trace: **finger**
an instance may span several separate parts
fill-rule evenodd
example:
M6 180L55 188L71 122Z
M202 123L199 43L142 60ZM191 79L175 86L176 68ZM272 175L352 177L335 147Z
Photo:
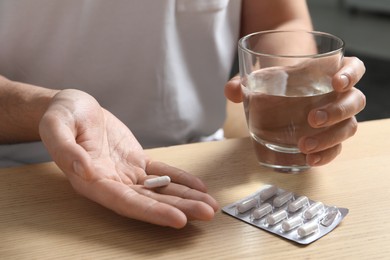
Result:
M362 110L363 110L366 104L366 99L364 94L359 90L355 88L351 88L348 92L342 94L341 93L336 102L328 104L322 107L310 111L308 117L308 121L311 126L315 128L329 126L338 123L354 116Z
M311 166L319 166L324 165L328 163L338 156L340 154L342 145L340 144L320 152L315 153L311 154L308 154L306 157L307 164Z
M235 103L239 103L243 101L243 99L241 87L240 78L239 76L235 76L226 83L224 91L226 98Z
M200 201L205 203L212 207L215 212L219 209L218 203L217 202L213 197L206 193L181 185L175 183L171 183L164 187L160 187L153 190L155 191L162 194L170 195L181 198L196 201Z
M187 217L182 211L168 204L163 203L137 193L127 185L110 179L103 179L94 182L82 181L76 176L72 176L70 180L75 190L86 197L112 210L120 215L131 218L150 223L163 226L168 226L176 228L181 228L185 226L187 222Z
M359 59L355 57L345 57L343 60L343 65L341 69L333 76L332 81L332 85L335 90L339 92L343 92L348 90L352 88L361 78L364 74L366 69L364 63Z
M358 125L355 116L349 119L330 127L324 131L316 135L303 137L299 140L298 145L299 148L303 153L308 154L314 153L328 149L337 145L344 141L355 134L357 130Z
M200 179L195 176L190 174L185 171L158 161L150 161L145 170L148 175L152 175L161 176L166 175L170 177L173 182L187 186L191 188L196 189L203 192L207 192L207 188L205 185Z
M214 217L215 211L210 205L199 200L187 199L185 195L183 198L177 196L159 193L147 189L141 186L137 186L133 188L138 192L138 193L160 202L163 203L168 204L178 209L186 215L189 220L210 220ZM182 186L175 184L171 184L167 186ZM190 191L192 189L186 188ZM199 192L195 190L191 191Z

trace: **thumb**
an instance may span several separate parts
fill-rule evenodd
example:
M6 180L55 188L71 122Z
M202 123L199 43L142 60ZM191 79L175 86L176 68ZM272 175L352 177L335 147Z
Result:
M70 125L63 122L53 113L48 112L43 116L39 125L39 132L43 143L54 161L63 172L69 177L72 173L77 175L84 179L87 179L86 170L89 169L91 164L89 155L85 149L78 144L75 139L75 134Z
M226 97L226 98L235 103L239 103L243 101L243 99L241 87L240 76L237 75L228 81L225 86L224 93Z

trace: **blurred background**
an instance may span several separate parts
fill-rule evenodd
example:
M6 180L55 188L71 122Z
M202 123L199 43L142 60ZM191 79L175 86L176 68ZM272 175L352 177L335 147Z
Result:
M311 13L315 30L328 32L340 37L346 42L346 56L357 56L365 63L366 69L366 73L357 86L367 96L367 104L365 109L357 115L358 121L362 121L386 118L390 118L390 0L307 0L308 5Z

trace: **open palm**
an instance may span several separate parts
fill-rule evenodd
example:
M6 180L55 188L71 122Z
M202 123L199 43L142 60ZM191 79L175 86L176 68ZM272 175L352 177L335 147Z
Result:
M41 138L55 162L66 175L76 191L90 199L124 216L160 225L181 228L191 219L204 220L211 220L218 207L216 201L206 193L206 187L198 178L184 171L160 162L153 161L147 157L142 148L131 132L124 124L108 111L102 108L94 98L84 92L76 90L63 90L57 94L40 122L40 134ZM170 184L164 187L153 189L147 189L142 184L146 179L167 174L173 180Z

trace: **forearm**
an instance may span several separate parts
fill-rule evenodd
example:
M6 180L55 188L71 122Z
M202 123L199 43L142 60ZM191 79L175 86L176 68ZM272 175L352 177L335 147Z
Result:
M241 25L241 36L243 36L254 32L268 30L284 30L291 29L312 30L313 28L309 12L305 0L274 0L270 1L266 0L243 0L242 4Z
M300 30L309 31L313 29L310 14L305 0L275 0L271 1L263 0L242 0L241 34L244 35L260 31L277 30L281 31ZM279 34L274 34L273 37L261 38L261 41L256 42L256 48L260 48L263 52L272 53L276 55L303 55L317 52L316 45L312 38L307 33L307 38L297 34L285 34L284 36ZM294 41L297 44L289 44Z
M0 76L0 143L14 143L40 140L38 129L39 122L43 114L46 110L52 97L59 91L55 90L52 90L23 83L12 81Z

